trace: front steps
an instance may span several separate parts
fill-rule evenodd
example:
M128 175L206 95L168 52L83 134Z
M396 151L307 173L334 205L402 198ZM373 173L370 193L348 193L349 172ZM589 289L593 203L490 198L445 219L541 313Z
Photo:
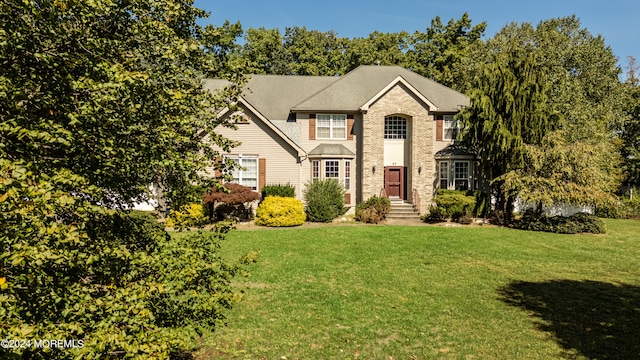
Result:
M391 211L387 214L386 218L391 219L419 219L420 217L418 213L414 209L413 205L402 200L398 199L390 199L391 205Z

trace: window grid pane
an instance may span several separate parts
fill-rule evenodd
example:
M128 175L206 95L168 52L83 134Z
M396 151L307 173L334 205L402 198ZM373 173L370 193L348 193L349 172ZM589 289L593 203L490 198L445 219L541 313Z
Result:
M316 117L316 135L318 139L346 139L347 125L346 114L318 114Z
M326 160L325 163L325 178L338 178L339 176L339 166L340 162L337 160Z
M406 127L407 122L405 118L397 116L390 116L385 118L385 128L384 139L407 139L407 132Z
M456 138L459 131L459 121L455 120L453 115L444 115L443 118L444 122L443 120L444 126L443 124L444 139L448 140L452 140Z
M258 160L255 158L239 158L238 157L230 159L239 166L232 170L233 182L237 183L241 185L249 187L253 190L257 190L258 181L257 176L258 178Z
M449 188L448 187L448 162L440 162L439 165L440 165L440 169L439 173L440 177L440 188L445 189Z
M454 162L454 185L456 190L469 190L469 162Z
M312 179L319 179L320 175L319 173L320 169L320 162L319 160L315 160L313 161L312 162Z
M349 160L345 160L345 173L344 186L345 190L349 190L350 188L350 162Z

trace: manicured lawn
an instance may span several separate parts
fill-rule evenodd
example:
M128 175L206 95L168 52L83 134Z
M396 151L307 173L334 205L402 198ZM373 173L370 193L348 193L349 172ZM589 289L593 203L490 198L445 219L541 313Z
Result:
M609 220L607 235L561 235L496 228L463 228L383 226L345 226L233 231L224 246L224 254L235 257L251 250L260 250L259 262L250 266L251 277L237 279L236 286L245 291L244 301L229 312L228 326L204 337L199 359L438 359L640 358L640 221Z

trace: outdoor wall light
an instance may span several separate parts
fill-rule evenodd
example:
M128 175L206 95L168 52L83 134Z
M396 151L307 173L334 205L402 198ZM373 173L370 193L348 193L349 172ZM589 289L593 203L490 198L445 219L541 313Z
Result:
M422 172L423 168L423 163L420 163L419 167L418 168L418 173L420 174Z
M375 173L377 169L377 162L374 161L372 169L372 172Z

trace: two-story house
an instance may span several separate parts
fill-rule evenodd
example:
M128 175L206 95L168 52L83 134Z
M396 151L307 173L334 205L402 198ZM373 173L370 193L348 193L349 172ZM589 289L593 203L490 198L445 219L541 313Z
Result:
M470 101L465 95L401 67L387 66L360 66L344 76L336 77L253 75L248 81L238 103L241 114L236 130L220 128L218 134L243 143L226 155L243 167L233 173L234 181L259 191L264 184L291 184L296 187L297 197L303 199L304 184L315 179L338 178L346 190L345 202L350 206L379 194L412 203L420 196L420 213L426 212L437 188L472 189L476 186L474 158L468 151L452 144L458 128L453 116ZM225 85L225 80L208 79L204 88L213 91ZM230 110L222 116L233 116Z

